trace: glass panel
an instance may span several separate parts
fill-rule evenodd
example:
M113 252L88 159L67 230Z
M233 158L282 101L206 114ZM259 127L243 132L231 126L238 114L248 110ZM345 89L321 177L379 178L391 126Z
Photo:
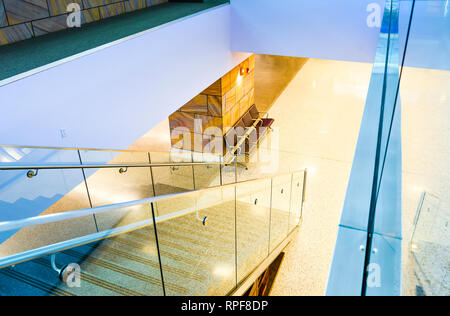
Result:
M261 178L261 176L268 176L293 172L305 167L301 164L302 158L299 154L296 153L283 151L277 148L268 148L263 144L260 145L247 160L243 160L242 157L238 158L238 181L243 181Z
M87 183L93 207L148 198L153 196L153 191L151 175L149 167L145 167L133 168L128 168L84 169L87 179ZM137 152L122 152L90 151L79 151L84 164L149 164L149 158L147 153Z
M263 174L261 170L261 164L257 161L249 161L244 159L243 156L238 156L237 159L238 163L237 164L237 182L241 182L255 179L259 177Z
M149 221L152 217L150 205L147 203L129 207L122 207L118 209L95 215L96 221L97 226L100 231L121 227L138 222L145 221Z
M222 182L223 185L228 184L235 183L236 181L236 167L234 161L233 161L228 164L221 167L222 168L221 172Z
M157 230L166 295L227 295L236 288L236 283L241 281L268 256L271 206L271 179L264 179L240 184L193 192L179 196L171 196L154 203L153 208L157 217ZM15 235L0 246L0 261L10 260L10 256L23 252L100 232L99 239L112 234L108 230L121 227L123 232L114 232L117 236L59 252L56 256L57 267L73 264L81 270L81 283L73 287L59 280L57 272L53 271L50 256L43 257L0 270L0 295L162 295L163 291L156 244L156 233L153 227L152 208L150 203L98 213L96 223L92 215L24 228L9 235ZM287 236L287 216L279 216L274 212L272 219L275 237L281 240ZM290 176L283 176L274 180L274 189L284 189L290 193ZM289 215L290 199L286 202L280 190L280 196L272 198L279 209ZM278 235L276 219L281 219L284 233Z
M57 253L55 257L56 267L60 269L67 265L79 271L81 278L74 277L69 279L68 283L60 281L58 273L52 269L50 256L43 257L0 270L0 295L65 296L75 295L80 296L150 296L163 295L161 278L153 225L115 237L74 248ZM79 228L83 226L73 225Z
M195 186L195 190L221 185L221 165L202 165L198 166L193 166ZM193 162L206 162L219 163L222 161L222 157L214 154L202 153L193 153Z
M158 201L159 214L157 218L157 229L166 293L168 295L227 295L235 286L236 279L235 264L235 198L234 187L226 187L204 192L195 192L181 198L177 197L166 201Z
M169 167L152 167L152 170L156 196L158 196L194 190L193 166L171 166ZM171 153L151 153L150 155L152 163L164 163L175 162L188 163L192 162L192 157L191 153L178 152L173 152Z
M236 204L237 256L238 282L241 282L249 274L268 256L269 242L270 211L271 189L271 179L266 179L262 180L242 183L236 186L237 197Z
M304 172L300 172L292 174L292 188L290 208L289 223L289 232L291 232L300 222L302 216L303 192Z
M65 220L57 222L38 225L29 227L25 227L19 230L0 232L0 236L8 237L0 246L0 259L4 257L20 253L26 251L31 250L75 238L95 233L97 232L96 225L93 216L89 215L73 219Z
M449 163L450 131L449 127L450 107L450 18L448 1L429 0L431 1L401 1L401 37L405 53L400 86L400 95L397 106L401 108L402 131L401 136L403 172L402 187L402 291L403 295L450 295L450 283L448 279L450 268L450 259L448 225L450 198L450 174ZM426 192L422 206L418 208L424 190ZM407 28L414 7L409 34Z
M290 175L279 176L272 179L272 196L270 222L270 252L274 250L287 236L288 231L290 208L292 174Z
M153 196L153 189L150 168L145 167L131 168L84 169L91 200L93 207L131 201L148 198ZM149 164L148 154L141 152L122 152L84 150L80 152L83 164ZM133 206L132 211L128 208L118 211L95 215L96 220L100 230L122 226L131 222L148 219L149 211L148 205Z
M326 290L326 296L357 296L361 295L361 287L363 276L365 256L364 246L367 239L367 233L364 231L342 226L339 226L334 250L333 259L331 263ZM343 276L345 276L345 282L342 282Z
M188 211L192 211L196 209L197 201L195 194L186 194L181 196L172 196L172 198L164 198L153 203L155 211L155 216L159 218L165 216L173 216L176 211L182 215Z
M401 292L401 274L399 270L401 263L401 239L375 234L373 236L371 252L370 263L367 267L368 277L367 275L366 296L385 296L387 292L390 295L399 295Z
M440 199L425 192L421 208L419 208L415 224L410 248L412 257L409 263L409 271L407 275L410 288L415 288L416 295L435 295L446 296L450 295L450 287L447 279L450 268L450 263L448 257L450 250L450 235L448 231L448 223L450 219L450 206L441 203Z
M268 176L272 175L277 174L279 169L278 150L268 149L262 146L254 150L249 157L238 156L238 171L237 173L239 182L244 181L257 179L263 176Z
M82 173L80 169L68 169L64 170L39 170L35 176L27 177L28 170L22 170L0 171L0 221L8 221L48 214L86 208L90 206ZM80 161L77 151L71 150L26 148L0 147L0 165L4 166L11 165L47 165L70 164L80 165ZM12 236L16 232L0 232L0 245ZM19 244L26 242L17 235L14 239L9 241ZM29 228L26 236L33 236L33 229ZM31 171L36 173L36 169Z
M195 189L197 190L205 188L217 186L221 185L221 165L203 165L199 166L193 166L194 172L195 185Z
M401 162L401 145L397 141L401 133L400 122L396 109L397 90L399 77L399 0L386 1L371 78L349 181L339 230L349 228L367 235L367 239L358 246L354 245L350 248L342 244L346 240L337 238L333 264L329 277L328 294L351 295L398 295L398 284L393 284L399 279L400 273L399 263L401 254L396 246L401 238L401 222L397 220L401 217ZM384 278L382 284L374 291L371 286L372 270L373 266L378 267L374 273L380 272L380 264ZM349 269L349 258L355 257L358 250L363 254L363 261L360 269ZM350 282L347 280L359 280L361 277L362 283ZM341 253L339 249L348 251L348 255ZM389 249L390 238L393 240L391 249Z
M204 153L192 152L192 161L195 162L221 162L224 160L223 156L218 154L212 153ZM176 153L176 152L177 151L173 152Z

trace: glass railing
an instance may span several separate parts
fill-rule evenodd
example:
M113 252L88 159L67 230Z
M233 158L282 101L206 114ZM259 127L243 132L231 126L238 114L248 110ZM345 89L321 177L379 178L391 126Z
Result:
M299 171L266 178L149 198L109 205L100 206L0 222L0 233L9 235L8 239L0 245L0 295L132 295L228 295L236 291L265 260L281 251L301 221L306 171ZM112 186L113 192L119 188Z
M357 296L390 295L399 295L401 291L401 241L402 237L401 226L401 152L400 107L396 106L400 69L399 22L400 4L398 0L386 0L372 74L358 140L337 237L334 255L327 286L327 295L353 295Z
M222 157L215 155L206 155L197 156L191 153L174 152L170 153L81 149L0 146L0 221L5 221L52 213L111 204L210 187L220 185L228 174L224 172L222 177L222 169L227 169L231 175L227 181L235 182L235 166L221 164ZM0 233L0 243L8 238ZM61 169L57 166L71 166L71 168ZM14 169L19 166L23 169Z
M402 212L402 295L450 296L450 260L448 223L450 216L450 177L448 149L450 145L449 128L450 106L450 18L448 1L409 1L401 1L400 45L403 51L398 104L401 100L403 173Z
M413 260L407 261L408 266L405 265L407 281L415 292L414 295L429 296L435 295L444 296L448 296L450 293L449 286L450 282L449 265L450 243L450 235L448 229L448 225L450 218L450 205L446 204L437 197L429 193L424 192L422 196L413 227L413 232L408 249L411 252L408 258Z
M298 154L279 152L274 149L259 148L250 161L241 161L239 157L228 163L224 163L224 157L216 154L185 152L181 151L165 152L120 151L114 150L53 148L47 147L34 147L0 146L0 217L0 221L19 219L52 213L106 205L151 197L196 190L284 173L292 172L303 167L298 162ZM7 239L7 235L0 234L0 243ZM57 168L66 166L71 168Z
M449 203L448 186L450 178L448 171L448 128L449 106L448 87L450 82L449 69L450 17L448 13L448 1L387 0L385 8L370 86L348 187L327 288L327 295L450 295L449 271L450 259L448 232L448 207ZM421 200L420 194L424 191L431 192L424 195Z

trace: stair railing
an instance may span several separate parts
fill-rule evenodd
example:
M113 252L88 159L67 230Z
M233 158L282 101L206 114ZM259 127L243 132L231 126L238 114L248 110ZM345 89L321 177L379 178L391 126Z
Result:
M198 230L209 228L205 227L207 217L205 216L201 223L197 219L199 210L206 209L214 209L216 205L223 205L224 192L235 192L231 197L234 207L234 223L235 227L240 224L239 212L237 204L254 199L255 195L262 194L269 203L265 205L263 200L257 205L248 204L250 208L255 209L249 213L261 208L270 208L270 216L261 218L269 223L268 230L268 245L262 245L267 251L263 259L267 259L275 249L270 242L271 235L280 234L280 225L282 225L282 241L279 246L290 236L301 221L303 206L305 200L306 170L305 170L223 185L192 191L152 197L133 201L77 210L31 217L18 220L0 222L0 232L13 231L19 231L26 228L45 224L56 223L76 219L91 215L107 214L120 209L122 217L132 212L132 206L148 206L149 216L143 220L138 220L119 227L114 227L72 239L64 240L0 258L0 269L12 266L46 256L51 256L51 267L59 273L59 278L64 277L63 269L56 267L54 254L62 251L121 235L147 227L153 227L155 234L161 271L162 286L164 290L163 266L159 249L157 226L161 223L191 214L195 217L194 223L199 223ZM280 179L284 177L283 187L285 192L291 192L290 197L285 197L290 204L283 216L276 215L274 211L277 207L272 188L275 178ZM238 261L236 258L236 285L229 289L230 294L240 285L248 278L238 277ZM158 203L167 201L168 209L171 209L169 213L158 214ZM179 210L170 201L180 201L180 199L195 200L195 204L183 203ZM40 169L41 166L12 166L7 169L19 168L19 170ZM41 167L48 168L80 168L80 166L58 165ZM263 182L267 184L263 192L256 188ZM211 193L214 198L201 199ZM92 165L87 167L98 168L99 165ZM236 250L238 235L235 236ZM262 246L255 244L254 249ZM244 217L244 222L250 219ZM291 194L296 187L295 194ZM298 220L292 216L299 216ZM199 163L204 166L207 163ZM119 165L125 167L130 165ZM253 267L249 270L254 271Z

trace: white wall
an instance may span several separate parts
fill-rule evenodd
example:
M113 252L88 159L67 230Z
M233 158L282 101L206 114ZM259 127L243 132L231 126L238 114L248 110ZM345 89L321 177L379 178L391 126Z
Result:
M248 54L230 52L230 6L223 6L162 27L157 30L129 40L0 87L0 106L2 110L0 129L0 144L9 145L32 145L122 149L127 147L192 98L246 58ZM66 130L66 138L61 138L60 129Z
M379 27L367 27L368 5L376 4L383 9L384 0L345 0L345 2L333 0L231 0L231 6L225 5L167 25L140 36L27 77L0 87L0 104L2 116L0 120L0 144L106 148L122 149L129 146L173 112L248 56L246 53L231 53L230 48L234 51L366 62L373 61L379 31ZM436 11L436 1L425 4L419 2L406 62L409 65L448 69L447 47L449 42L445 26L449 25L450 17L441 4ZM407 16L403 14L401 20L401 32L405 33ZM65 130L66 138L61 137L60 130ZM425 21L435 21L431 25Z
M231 0L232 8L232 50L289 56L365 62L373 62L380 28L368 26L367 21L373 10L366 11L369 4L374 4L381 8L380 12L382 16L385 0L346 0L342 1L330 0Z

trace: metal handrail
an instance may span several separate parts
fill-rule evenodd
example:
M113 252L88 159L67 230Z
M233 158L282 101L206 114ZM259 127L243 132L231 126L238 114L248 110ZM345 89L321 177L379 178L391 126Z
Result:
M1 258L0 259L0 269L18 264L24 262L36 259L40 257L54 254L59 252L88 244L127 233L133 231L154 225L152 217L148 219L119 227L67 240L22 252ZM196 208L187 208L189 209L182 210L174 214L161 216L156 218L154 222L159 223L194 212Z
M85 216L94 215L123 208L126 208L152 202L159 200L160 196L158 197L154 197L120 203L96 207L77 210L57 213L49 214L40 216L30 217L18 220L10 221L0 222L0 232L15 230L27 227L57 222L81 217ZM180 195L187 192L183 192L164 196L164 197L169 198L173 195Z
M67 150L74 151L78 150L83 151L95 151L106 152L133 153L168 154L192 154L191 152L175 151L149 151L141 150L119 149L113 149L91 148L87 148L79 147L81 148L71 147L60 147L46 146L24 145L4 145L0 144L0 148L22 148L37 149L60 150ZM221 156L218 154L210 153L210 155Z
M24 145L1 145L0 143L0 148L23 148L38 149L59 150L73 150L94 151L99 151L114 152L118 152L139 153L148 153L148 151L138 150L129 150L123 149L125 150L117 149L111 149L91 148L87 148L65 147L60 147L46 146ZM169 153L167 152L157 152L160 153Z
M78 165L64 164L56 165L10 165L12 166L4 165L0 165L0 170L44 170L48 169L52 170L57 169L92 169L115 168L126 168L155 167L185 166L208 165L229 165L232 163L218 162L174 162L172 163L160 163L138 164L96 164L86 165L82 164Z
M261 181L267 179L284 175L302 172L306 172L306 169L249 180L211 187L203 189L147 198L133 201L78 210L32 217L14 221L0 222L0 232L15 230L19 230L23 228L62 221L105 212L154 202L176 198L184 196L202 193L226 187L233 187L245 183ZM146 220L80 237L34 249L9 256L0 258L0 269L26 261L32 260L44 255L48 255L79 246L104 239L113 237L134 230L153 225L153 219ZM195 212L197 207L190 207L168 215L159 216L155 220L157 223Z
M253 131L256 130L256 126L261 122L261 118L257 118L259 119L254 119L255 122L251 125L253 126L248 127L246 132L244 135L240 136L240 139L236 144L231 150L227 152L224 158L224 161L233 161L233 160L236 155L236 154L241 147L242 145Z
M189 191L159 196L119 203L108 205L71 211L50 214L11 221L0 222L0 232L14 230L36 225L45 224L92 215L100 214L105 212L144 204L146 203L157 202L161 200L168 200L188 195L198 194L216 190L219 188L229 187L251 182L256 182L281 176L290 174L294 174L302 172L306 172L306 169L290 172L277 174L275 175L242 181L238 182L215 186L198 190Z

